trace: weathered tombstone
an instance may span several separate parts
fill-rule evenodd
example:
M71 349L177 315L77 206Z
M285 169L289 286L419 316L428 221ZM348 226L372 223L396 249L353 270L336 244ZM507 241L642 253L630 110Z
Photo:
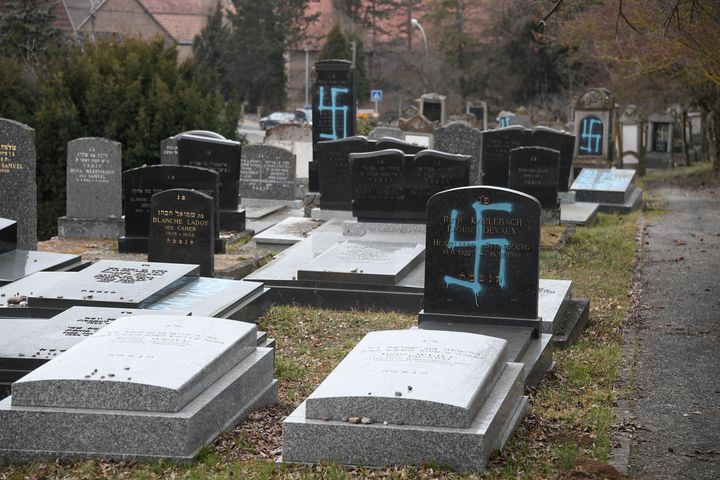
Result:
M570 189L576 192L577 201L600 203L600 212L609 212L628 213L642 206L642 190L635 187L632 183L636 174L636 170L612 169L599 169L583 168Z
M385 137L389 137L393 138L402 139L403 135L403 132L399 127L383 126L376 127L369 133L368 138L374 140L378 140Z
M115 238L123 234L122 205L122 147L119 142L97 137L76 138L67 143L66 216L58 218L58 232L60 237Z
M511 127L497 129L482 132L482 162L483 184L488 185L502 187L507 187L508 183L509 154L510 150L524 145L526 140L525 128L518 126L511 126Z
M351 153L367 152L372 148L365 138L360 136L331 141L319 142L316 146L316 150L319 167L319 190L321 194L320 204L322 209L333 210L351 210L352 191L350 181L350 162L349 157Z
M476 100L474 101L466 103L466 113L474 115L476 120L473 124L485 131L488 127L487 117L488 115L487 102L480 100Z
M161 141L160 162L161 164L170 165L178 165L178 145L176 137L169 137Z
M643 128L644 120L640 113L635 105L628 105L618 120L620 137L620 156L622 160L622 168L631 168L640 169L641 158L644 154L643 135Z
M602 88L592 88L585 91L578 99L575 105L574 121L576 142L574 152L574 162L578 167L593 166L607 166L613 162L613 136L614 108L615 100L609 90Z
M207 442L254 410L277 400L277 384L273 378L273 351L269 348L257 348L257 328L250 323L206 317L163 315L147 315L120 318L13 384L11 397L0 402L0 417L3 427L0 443L1 460L27 461L36 458L94 458L149 460L164 458L176 461L190 461ZM47 429L50 424L63 427Z
M377 142L374 146L373 150L377 150L396 149L401 151L405 154L413 155L427 148L426 146L422 146L409 143L400 139L389 137L384 137L377 140Z
M263 143L282 142L312 142L312 127L306 124L280 124L266 131Z
M121 253L131 252L140 253L147 253L150 222L151 197L155 194L167 190L177 188L193 189L211 196L216 200L216 213L218 209L218 173L210 169L180 165L155 165L140 167L123 172L123 203L125 215L125 235L118 239L118 248ZM215 245L216 253L221 253L225 251L225 243L219 239L219 214L215 215Z
M478 185L483 184L483 175L481 162L482 158L482 142L483 138L481 132L466 122L460 121L456 121L441 126L435 129L434 136L434 150L450 153L466 155L470 156L470 185Z
M27 300L30 307L63 308L74 306L91 306L129 308L144 308L198 278L199 269L198 265L192 265L146 262L137 262L113 260L101 260L75 274L74 281L48 287L37 292Z
M518 326L533 328L536 338L541 327L538 312L539 258L541 205L535 198L523 193L496 187L466 187L444 191L433 196L428 203L427 212L425 283L423 309L419 316L421 327L424 322L440 322Z
M402 118L399 121L399 127L405 132L428 133L432 133L435 127L434 123L421 114L417 114L413 116L406 119Z
M323 60L315 63L313 70L313 94L312 115L313 121L312 130L313 160L309 167L309 189L313 192L320 191L320 180L318 175L320 170L318 154L316 147L318 142L325 141L337 140L354 136L356 131L356 99L355 76L351 62L344 60Z
M290 201L295 200L296 156L287 150L278 147L267 145L252 145L242 148L242 164L240 172L240 196L246 199L285 200Z
M491 453L502 447L524 415L527 399L522 393L521 367L515 363L507 363L507 341L498 338L459 332L407 330L369 332L311 395L283 423L283 460L287 462L311 463L330 462L378 467L390 465L447 465L461 472L483 472Z
M648 127L648 141L646 159L648 168L671 168L674 166L673 155L673 148L675 119L670 114L650 114L647 121Z
M560 151L542 147L521 147L510 151L508 188L528 194L537 199L542 207L541 223L556 225L560 223L560 214L558 190Z
M18 222L18 248L24 250L35 250L37 245L37 199L35 131L27 125L8 119L0 118L0 217L14 220Z
M432 122L442 124L446 122L445 102L446 98L445 96L435 93L430 93L424 94L420 97L420 111L419 113Z
M171 189L153 195L151 201L150 223L148 247L148 262L195 264L200 265L200 275L210 277L214 276L214 256L215 214L213 197L197 191L185 189Z
M196 166L216 171L219 175L219 212L220 228L236 231L245 231L245 211L239 208L239 181L241 165L241 146L239 142L229 140L206 137L184 133L178 138L178 160L180 165Z

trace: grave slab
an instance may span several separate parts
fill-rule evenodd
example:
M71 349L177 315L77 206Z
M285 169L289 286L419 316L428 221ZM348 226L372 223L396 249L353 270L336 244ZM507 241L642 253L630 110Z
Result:
M580 202L591 202L605 204L623 204L627 202L633 192L633 188L632 183L636 174L635 170L582 168L582 170L571 186L571 190L576 191L576 200Z
M66 308L72 306L92 306L136 308L144 308L198 278L199 269L197 265L102 260L76 273L73 283L51 286L28 298L28 305L33 307Z
M37 292L45 288L65 282L74 276L74 272L36 272L13 282L0 287L0 308L5 308L11 305L17 305L21 302L27 302L27 297L33 296Z
M254 236L253 239L258 245L264 245L268 244L275 245L293 245L303 240L313 233L311 232L320 225L320 222L312 219L301 217L288 217L266 230Z
M20 250L14 250L0 255L0 286L23 278L34 273L42 271L65 271L81 265L82 261L79 255Z
M594 221L599 211L600 204L589 202L577 202L571 203L561 204L560 219L561 224L568 225L578 225L580 226L591 225Z

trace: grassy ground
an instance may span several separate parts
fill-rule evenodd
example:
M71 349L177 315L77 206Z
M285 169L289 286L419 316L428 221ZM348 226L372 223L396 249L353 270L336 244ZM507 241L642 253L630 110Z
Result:
M556 368L538 387L530 392L531 405L528 414L504 450L491 460L488 472L479 477L488 479L543 478L621 478L604 466L612 450L613 408L618 393L613 384L621 361L622 326L630 310L629 288L637 248L636 237L639 212L629 216L599 215L595 226L578 228L563 248L541 252L541 274L543 278L573 279L573 296L591 300L591 322L577 344L554 353ZM331 479L376 477L397 478L473 478L429 466L421 468L351 469L331 465L309 466L278 466L274 461L281 452L281 421L310 393L367 331L406 328L415 323L415 315L371 312L343 312L276 305L258 323L277 340L276 378L280 381L279 404L258 412L203 450L193 464L181 466L160 462L151 464L93 461L76 463L44 462L0 468L0 479L30 479L51 478L64 479L123 478L156 479L252 478L263 479ZM709 168L701 165L674 170L671 174L650 174L644 182L646 187L665 183L710 182Z

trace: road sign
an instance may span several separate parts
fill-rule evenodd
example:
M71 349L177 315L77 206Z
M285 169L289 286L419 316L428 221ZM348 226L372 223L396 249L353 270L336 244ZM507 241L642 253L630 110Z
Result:
M383 94L382 90L372 90L371 93L371 101L376 102L381 102Z

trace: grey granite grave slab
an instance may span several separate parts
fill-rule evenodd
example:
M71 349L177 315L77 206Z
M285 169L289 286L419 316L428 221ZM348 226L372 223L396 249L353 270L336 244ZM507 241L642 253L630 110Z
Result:
M600 204L589 202L575 202L573 203L569 203L561 204L560 217L561 224L570 225L578 225L582 226L589 225L593 223L599 211Z
M249 220L257 220L282 210L285 206L278 204L268 205L266 200L264 205L249 205L244 200L242 207L245 208L246 214L246 218Z
M59 406L24 406L18 404L18 388L22 396L34 392L27 378L13 384L13 396L0 402L0 459L3 463L26 461L36 458L57 458L66 459L105 458L119 460L154 460L162 458L178 461L190 461L205 444L253 410L275 401L277 397L277 384L272 378L273 365L272 350L268 348L251 349L238 363L217 363L218 358L229 359L235 347L249 338L255 341L255 327L241 322L209 318L163 316L161 321L167 328L157 327L156 335L142 336L147 349L134 357L112 355L113 351L91 350L86 357L77 355L73 349L49 362L33 373L38 383L56 386L62 392L50 398L39 385L35 392L53 405L69 400L76 404L86 402L94 395L98 395L92 402L99 408L74 408ZM103 364L123 374L116 377L92 380L83 378L84 388L71 398L64 395L64 380L71 384L73 378L94 363ZM112 407L119 404L132 408L153 407L163 408L174 399L186 402L179 411L119 410ZM126 317L106 327L123 339L123 327L143 322L140 318ZM53 366L67 357L79 363L67 371ZM208 371L208 360L216 365L210 376L218 380L193 373ZM178 349L189 351L194 355L178 355ZM167 374L158 369L156 365L168 366ZM92 345L94 336L85 341ZM102 338L104 330L95 336ZM58 377L49 376L57 371Z
M35 129L14 120L0 118L0 217L18 221L18 230L17 248L25 250L35 250L37 246L37 199L36 166Z
M468 334L448 332L427 332L408 330L393 333L400 342L395 348L411 347L415 350L406 355L392 349L393 343L365 346L365 338L312 395L283 422L283 461L305 463L334 462L349 465L377 466L434 464L448 466L460 471L477 472L484 470L489 456L503 445L524 415L527 399L522 396L521 365L505 362L503 354L493 356L492 350L482 353L482 346L502 345L506 342ZM341 420L323 416L325 411L314 411L315 393L321 395L329 390L334 395L321 398L339 411L329 413L345 415ZM347 422L353 411L366 411L378 415L367 424ZM450 404L444 402L450 402L469 414L460 422L453 422L453 416L442 413ZM442 389L451 384L461 392L457 397ZM355 369L354 380L346 378L345 368ZM415 412L411 405L416 401L424 408ZM375 397L375 390L382 396L374 402L365 397ZM371 368L373 375L366 375L364 368ZM467 383L460 385L461 378L467 375ZM368 404L374 407L369 410L362 409ZM473 389L479 398L471 398ZM381 336L389 332L372 332ZM449 344L445 337L454 339ZM348 361L349 367L342 366Z
M388 137L393 138L402 139L404 134L403 130L398 127L384 126L377 126L368 134L368 138L374 140L380 140L381 138Z
M424 260L424 246L413 243L385 243L350 241L344 241L335 245L298 270L297 275L298 280L302 281L309 280L332 281L354 283L394 285L408 273Z
M157 302L147 307L151 311L175 310L188 311L195 316L218 317L227 318L236 313L244 305L254 300L264 292L263 284L258 282L210 278L200 278L171 293Z
M340 219L349 220L354 218L351 210L333 210L318 208L312 208L311 213L311 218L322 221L327 221L335 219Z
M190 282L197 279L200 267L194 265L108 260L102 260L78 272L72 283L49 287L28 298L28 305L32 307L66 307L83 305L112 307L141 308L152 304Z
M288 217L266 230L254 236L253 239L258 245L275 244L284 245L293 245L303 240L312 234L313 230L320 226L321 222L312 219L301 217Z
M542 320L542 333L554 333L557 327L556 320L562 315L565 304L571 297L572 280L548 279L540 280L538 304L538 315Z
M23 278L34 273L42 271L64 271L81 265L81 258L79 255L20 250L16 250L0 255L0 285L6 284Z
M161 412L178 412L192 400L254 351L256 347L256 326L245 322L221 321L207 317L186 317L174 315L136 315L117 319L41 367L19 380L12 386L13 406L60 407L79 409L102 409Z
M353 220L347 220L343 222L343 236L356 237L362 236L369 232L383 232L396 234L415 233L424 234L426 229L425 224L419 223L415 223L375 222L361 222L355 219Z
M582 202L610 203L621 204L625 203L628 199L631 193L632 187L632 182L636 174L636 170L608 169L602 169L584 168L572 184L571 189L576 192L576 200Z
M27 297L31 296L42 289L65 282L74 276L75 272L36 272L13 282L0 287L0 307L4 308L10 305L17 305L23 302L27 303Z

